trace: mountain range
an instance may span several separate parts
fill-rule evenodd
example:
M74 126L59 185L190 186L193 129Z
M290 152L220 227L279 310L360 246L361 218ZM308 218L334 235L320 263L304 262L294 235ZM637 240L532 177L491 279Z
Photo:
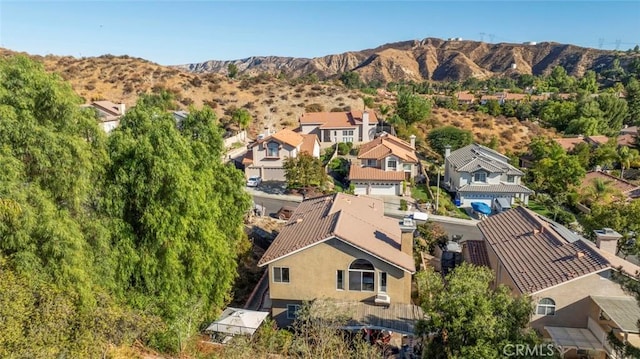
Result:
M230 64L235 64L241 74L255 75L262 72L281 73L293 77L315 74L321 79L334 78L345 72L353 71L358 73L363 81L387 83L401 81L462 81L471 77L482 79L498 76L508 76L516 74L547 74L557 65L563 66L570 75L581 76L588 70L599 72L609 67L615 58L619 59L623 69L638 55L609 50L602 50L552 42L516 44L508 43L491 44L486 42L425 38L427 39L398 42L383 45L376 48L312 58L302 58L271 56L255 56L237 60L221 61L214 60L177 66L195 73L226 73Z

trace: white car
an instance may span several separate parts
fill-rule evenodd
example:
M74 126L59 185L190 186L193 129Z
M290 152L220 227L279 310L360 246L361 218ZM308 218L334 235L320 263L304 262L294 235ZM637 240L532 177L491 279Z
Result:
M262 180L261 177L257 176L251 176L253 177L249 177L247 181L247 186L250 187L256 187L261 184Z

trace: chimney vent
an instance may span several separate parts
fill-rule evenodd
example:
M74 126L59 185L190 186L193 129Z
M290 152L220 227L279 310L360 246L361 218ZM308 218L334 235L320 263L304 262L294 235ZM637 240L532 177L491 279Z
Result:
M582 251L578 251L576 254L576 258L581 259L585 256L585 253Z
M446 145L445 148L445 158L449 157L449 156L451 152L451 147L450 145Z
M410 142L411 148L415 149L416 148L415 145L416 137L415 135L411 135L410 138Z
M297 220L296 218L296 223L301 223L303 220L303 218L298 218Z

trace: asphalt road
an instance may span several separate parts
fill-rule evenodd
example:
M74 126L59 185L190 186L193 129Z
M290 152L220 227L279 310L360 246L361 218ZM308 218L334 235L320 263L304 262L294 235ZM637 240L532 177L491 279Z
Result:
M267 209L265 215L273 217L278 210L283 206L289 206L296 207L300 204L297 202L287 201L278 199L266 198L254 195L253 198L255 204L258 205L263 206Z

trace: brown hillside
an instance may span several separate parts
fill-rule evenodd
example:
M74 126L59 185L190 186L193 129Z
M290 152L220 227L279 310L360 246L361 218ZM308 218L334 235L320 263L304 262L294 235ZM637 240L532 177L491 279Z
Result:
M364 81L396 82L401 81L449 80L462 81L470 77L483 78L519 73L539 75L549 73L553 67L560 65L566 68L568 73L575 76L580 76L590 69L598 72L608 67L615 57L619 58L622 66L626 67L632 59L639 55L606 50L601 50L570 45L546 42L534 45L501 43L495 44L473 41L448 41L432 38L428 38L420 41L416 40L386 44L374 49L370 49L309 59L271 56L257 57L227 61L210 61L179 66L192 72L203 73L211 72L225 74L230 63L236 64L241 72L252 75L264 72L283 73L296 77L314 73L323 79L335 77L347 71L357 71ZM511 69L512 64L516 65L516 69Z
M248 109L255 120L250 129L250 135L254 136L268 126L273 129L297 126L297 120L307 107L328 111L333 110L362 109L364 94L344 88L341 84L331 82L314 84L294 84L265 75L243 80L230 80L218 74L197 74L159 65L142 59L127 57L116 57L107 55L93 58L82 58L47 56L32 56L37 60L44 63L46 69L59 74L70 83L75 91L86 100L106 99L116 102L123 102L129 106L134 105L139 95L157 88L165 88L177 95L180 108L187 109L189 104L199 107L205 104L213 108L220 118L225 116L225 111L233 107ZM494 118L488 115L434 108L432 122L437 125L450 125L471 130L479 143L488 143L494 135L498 137L501 150L517 151L523 149L533 136L544 132L539 126L529 123L521 123L514 119ZM393 104L393 96L375 96L376 104ZM388 56L406 56L401 52L391 49ZM0 57L15 54L11 51L0 49ZM430 127L425 124L421 127L424 135ZM411 71L422 72L417 65Z

